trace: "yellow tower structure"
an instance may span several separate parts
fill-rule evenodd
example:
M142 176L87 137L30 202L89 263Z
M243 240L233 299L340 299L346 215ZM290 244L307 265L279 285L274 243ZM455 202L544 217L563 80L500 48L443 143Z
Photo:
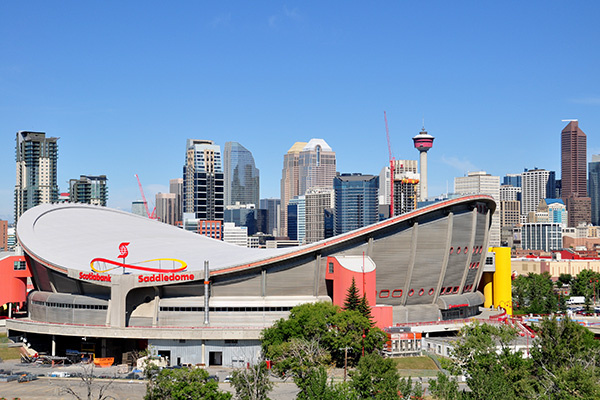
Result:
M495 253L495 271L493 274L493 305L505 309L508 315L512 315L512 285L511 276L512 272L511 267L511 249L507 247L493 247L490 251ZM486 305L488 302L488 297L487 293L484 293L486 297ZM487 285L483 287L486 292Z

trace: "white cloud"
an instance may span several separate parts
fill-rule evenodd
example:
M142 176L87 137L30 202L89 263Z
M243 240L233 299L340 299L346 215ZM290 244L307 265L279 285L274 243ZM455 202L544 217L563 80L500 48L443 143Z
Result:
M441 161L445 164L458 170L464 174L468 172L479 171L480 169L468 160L464 159L460 159L456 157L448 157L442 156Z
M586 105L600 105L600 97L585 97L583 98L579 98L569 99L569 102Z
M216 28L220 26L230 26L231 24L231 15L230 13L228 14L222 14L214 17L210 23L210 27Z

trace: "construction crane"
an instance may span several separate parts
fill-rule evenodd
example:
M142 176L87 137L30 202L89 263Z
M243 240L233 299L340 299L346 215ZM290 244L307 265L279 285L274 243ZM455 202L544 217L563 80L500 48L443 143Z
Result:
M395 159L392 155L391 145L386 111L384 111L384 116L386 132L388 149L389 154L390 172L390 187L391 185L390 194L390 218L394 217L394 183L395 163Z
M152 219L156 219L156 214L155 216L156 208L155 206L151 214L149 211L148 204L144 193L143 188L138 175L136 174L135 174L139 187L140 193L141 193L145 209L148 218Z

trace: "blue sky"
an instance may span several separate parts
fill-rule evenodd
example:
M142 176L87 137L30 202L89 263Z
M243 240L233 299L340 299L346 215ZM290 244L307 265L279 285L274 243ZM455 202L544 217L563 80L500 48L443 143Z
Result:
M105 174L109 180L109 207L129 210L131 201L140 198L134 174L139 174L149 199L158 191L168 191L169 179L182 176L186 138L211 139L221 146L227 141L238 141L252 152L261 174L261 197L278 197L283 155L296 142L323 137L337 154L338 171L376 174L389 162L383 111L388 115L393 155L397 158L418 159L411 138L419 132L424 116L426 129L436 138L429 156L429 195L452 191L454 177L479 169L500 176L536 167L560 171L560 132L566 124L560 120L575 118L588 137L588 155L600 153L600 24L600 3L591 1L457 1L395 2L309 1L287 2L112 1L0 1L0 166L0 218L13 220L14 158L15 133L20 130L42 131L59 138L58 182L64 192L70 177Z

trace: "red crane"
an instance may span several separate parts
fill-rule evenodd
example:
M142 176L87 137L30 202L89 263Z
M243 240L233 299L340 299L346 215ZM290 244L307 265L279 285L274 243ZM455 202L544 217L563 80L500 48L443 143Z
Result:
M390 218L394 217L394 183L395 163L395 159L392 155L391 144L390 140L388 124L386 114L384 110L384 116L386 132L388 149L389 154L390 172L390 187L391 185L390 194Z
M142 197L145 208L148 218L152 219L156 219L156 214L155 216L156 208L155 206L151 214L149 211L148 206L148 205L143 189L142 185L139 178L137 174L135 174L135 176L137 180Z

